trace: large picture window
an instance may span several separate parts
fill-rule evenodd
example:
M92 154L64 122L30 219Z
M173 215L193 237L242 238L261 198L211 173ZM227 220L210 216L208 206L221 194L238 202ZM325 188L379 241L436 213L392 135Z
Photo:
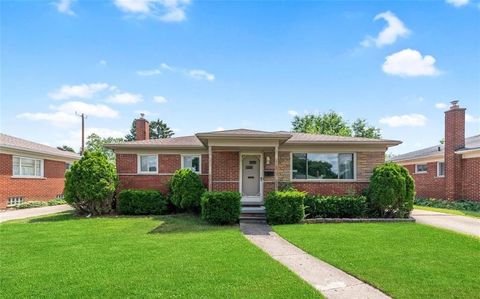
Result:
M354 153L292 153L292 178L295 179L309 180L310 179L314 180L331 179L354 179Z
M30 158L24 157L17 157L13 156L13 176L26 177L43 177L43 160L39 159Z
M157 167L158 163L157 160L158 156L156 155L140 155L139 158L139 172L142 173L157 173Z
M182 158L182 168L186 169L190 169L194 172L196 173L200 173L201 171L200 164L201 166L201 156L199 155L183 155Z

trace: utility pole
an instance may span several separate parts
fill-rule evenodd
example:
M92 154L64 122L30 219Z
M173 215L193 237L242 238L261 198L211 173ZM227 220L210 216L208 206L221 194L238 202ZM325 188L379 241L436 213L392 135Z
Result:
M84 113L78 114L80 113L75 112L76 115L80 117L81 117L82 121L81 122L81 144L80 155L83 155L85 146L85 135L84 137L85 128L84 126L85 120L87 117Z

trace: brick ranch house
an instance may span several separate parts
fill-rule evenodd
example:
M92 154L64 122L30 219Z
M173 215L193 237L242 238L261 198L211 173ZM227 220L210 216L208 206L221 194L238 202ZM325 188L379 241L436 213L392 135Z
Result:
M242 195L242 203L247 204L263 203L263 196L287 183L291 183L295 188L317 194L344 194L359 193L368 186L369 179L375 166L385 162L385 150L402 142L393 140L358 138L284 132L271 132L243 129L201 133L191 136L162 139L149 139L149 122L140 117L136 122L136 141L108 144L108 148L113 149L116 155L116 164L120 182L120 188L147 189L155 189L168 193L167 183L177 169L189 168L198 173L208 190L219 191L239 191Z
M56 148L36 143L4 134L0 133L0 210L26 201L38 200L47 201L59 197L63 197L64 183L64 175L66 170L73 161L79 160L80 156L74 153L60 150Z
M416 186L417 197L424 198L432 198L453 200L466 199L480 201L480 135L465 138L465 108L460 108L457 101L452 101L450 109L445 112L445 130L444 143L423 149L400 155L393 158L390 160L405 166L409 171L415 180Z

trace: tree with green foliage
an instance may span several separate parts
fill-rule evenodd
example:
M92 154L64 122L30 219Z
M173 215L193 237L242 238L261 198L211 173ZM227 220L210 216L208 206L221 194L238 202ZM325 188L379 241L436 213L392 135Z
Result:
M201 197L204 192L205 192L205 188L199 176L190 169L178 169L174 174L169 182L171 201L175 207L181 210L185 210L189 211L198 212L200 207Z
M293 131L296 132L319 134L342 136L352 136L352 131L350 127L340 114L333 111L319 115L313 114L307 114L303 116L295 116L292 122Z
M92 133L87 137L86 144L86 150L89 151L97 151L102 153L107 156L108 160L112 162L115 161L115 155L113 151L105 147L105 144L121 142L125 140L122 138L109 137L103 138L98 135L94 133Z
M66 172L65 177L64 199L81 214L87 214L98 215L110 213L113 209L113 200L115 191L118 184L118 180L115 167L102 152L94 152L86 151L80 160L73 163L72 167Z
M174 134L173 130L169 127L166 123L159 119L155 120L157 121L151 121L149 124L149 131L150 139L156 139L169 138L173 136ZM136 140L136 122L137 121L133 120L130 131L130 133L125 136L125 140L129 141L133 141Z
M373 126L370 126L365 119L357 119L352 125L353 136L356 137L361 137L368 138L379 139L381 138L380 129Z
M67 151L70 152L75 153L75 151L72 147L65 145L61 145L63 146L59 146L56 148L63 151Z

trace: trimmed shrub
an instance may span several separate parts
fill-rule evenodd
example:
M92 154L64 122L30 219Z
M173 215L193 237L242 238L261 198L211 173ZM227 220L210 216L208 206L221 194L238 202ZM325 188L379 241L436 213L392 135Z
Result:
M273 224L282 224L297 223L301 221L304 217L305 213L304 208L304 200L306 196L306 193L298 191L276 191L268 194L265 202L266 216L268 223Z
M394 163L387 163L375 167L372 177L371 176L368 197L368 206L370 215L374 217L383 217L387 218L396 217L408 217L413 207L413 200L415 192L413 179L404 167Z
M79 161L73 163L72 167L65 174L66 178L65 182L64 197L67 203L76 209L79 214L87 214L98 215L110 213L113 209L113 200L115 191L118 184L118 179L116 173L114 164L108 161L107 156L100 152L92 152L86 151Z
M452 209L456 210L465 211L480 212L480 202L466 200L452 201L436 199L424 199L418 198L414 200L415 205L430 207L439 208Z
M305 203L306 218L357 218L364 217L367 208L366 197L362 196L321 196L317 197L311 196L307 196Z
M206 191L201 180L199 176L190 169L178 169L175 173L171 179L169 184L171 193L170 196L171 201L175 207L181 210L185 210L189 211L198 212L200 208L200 203L202 194Z
M155 190L134 190L126 189L128 190L123 190L119 193L118 202L118 209L120 213L130 215L147 215L151 214L155 215L166 214L168 211L168 201L166 197L162 195L159 191Z
M201 203L201 217L208 222L214 224L231 224L236 223L239 219L241 208L240 202L241 198L241 194L238 192L206 192L202 194Z
M56 198L58 199L53 199L47 202L48 206L53 206L67 204L67 203L64 199L60 198Z
M47 202L41 201L28 201L17 205L16 208L19 209L35 208L40 207L44 207L48 205Z

